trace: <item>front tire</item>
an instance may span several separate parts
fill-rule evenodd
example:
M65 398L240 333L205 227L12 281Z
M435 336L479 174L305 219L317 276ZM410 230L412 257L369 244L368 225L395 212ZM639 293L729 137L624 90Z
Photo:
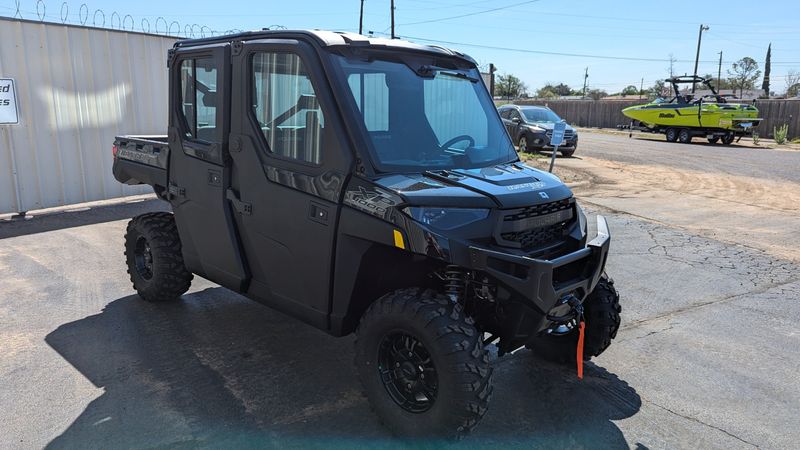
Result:
M355 345L355 365L373 410L391 431L400 437L459 437L474 428L486 412L492 392L491 376L492 372L481 337L472 320L466 316L461 306L434 291L414 288L395 291L377 300L364 314L358 327Z
M585 337L584 344L584 360L588 360L601 354L611 345L611 341L615 338L621 322L620 316L621 310L619 295L613 285L613 281L604 275L600 280L592 293L588 296L584 302ZM527 346L537 354L547 360L563 363L575 362L578 337L578 329L574 329L568 333L561 335L547 335L535 338Z
M128 270L133 287L144 300L152 302L163 302L177 299L189 289L193 276L185 266L182 256L180 239L173 215L165 212L156 212L139 215L128 223L125 239L125 253Z

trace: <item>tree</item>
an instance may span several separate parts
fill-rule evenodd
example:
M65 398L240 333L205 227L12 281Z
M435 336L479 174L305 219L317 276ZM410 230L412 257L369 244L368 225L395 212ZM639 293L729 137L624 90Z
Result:
M718 91L725 89L732 89L731 84L728 79L723 79L717 80L717 76L709 73L703 76L708 80L712 80L711 85Z
M670 97L671 91L671 87L663 80L657 80L653 86L645 90L645 93L649 99L661 98L665 98Z
M569 86L563 83L560 83L554 86L551 86L552 88L551 90L560 96L567 96L572 95L573 91ZM547 85L550 86L549 84Z
M755 81L760 77L761 73L755 60L749 57L745 57L732 64L732 68L727 71L730 76L729 80L731 85L734 90L738 88L740 97L743 95L743 90L748 89L753 89L755 86Z
M600 99L608 96L608 94L606 91L598 89L592 89L587 91L587 96L593 99L594 100L600 100Z
M513 98L517 98L527 93L527 85L517 77L511 74L504 74L499 76L498 77L495 86L498 95L509 99Z
M537 90L536 97L542 99L554 99L559 97L559 94L554 90L553 86L547 85Z
M629 85L622 90L621 93L622 96L633 95L637 95L639 94L639 90L636 86L632 85Z
M800 95L800 72L794 70L790 70L787 74L785 79L786 89L786 97L794 97Z
M770 42L767 52L765 61L764 72L764 76L762 84L762 88L766 97L769 98L770 92L770 82L771 60L771 44Z

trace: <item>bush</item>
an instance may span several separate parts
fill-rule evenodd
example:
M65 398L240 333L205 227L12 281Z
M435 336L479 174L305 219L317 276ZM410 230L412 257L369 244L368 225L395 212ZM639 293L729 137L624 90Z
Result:
M788 128L788 124L785 124L778 127L774 127L774 138L776 143L780 145L785 144L787 140Z

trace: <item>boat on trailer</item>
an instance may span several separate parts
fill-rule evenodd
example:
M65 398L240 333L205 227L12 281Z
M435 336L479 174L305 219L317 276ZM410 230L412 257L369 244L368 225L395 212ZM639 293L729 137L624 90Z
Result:
M731 144L736 138L750 134L762 119L758 117L758 110L754 104L742 103L728 103L727 99L718 94L707 78L693 76L680 76L667 79L672 85L675 96L669 100L659 98L648 104L631 106L622 110L623 114L632 119L631 128L646 131L665 134L668 141L688 143L695 137L704 137L711 143L721 142L726 145ZM694 96L695 94L681 92L680 85L699 84L704 85L712 94Z

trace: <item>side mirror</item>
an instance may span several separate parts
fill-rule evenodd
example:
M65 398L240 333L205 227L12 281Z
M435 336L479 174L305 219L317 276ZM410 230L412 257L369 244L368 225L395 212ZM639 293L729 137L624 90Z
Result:
M521 120L519 117L515 117L511 119L512 122L516 124L518 124L522 121Z

